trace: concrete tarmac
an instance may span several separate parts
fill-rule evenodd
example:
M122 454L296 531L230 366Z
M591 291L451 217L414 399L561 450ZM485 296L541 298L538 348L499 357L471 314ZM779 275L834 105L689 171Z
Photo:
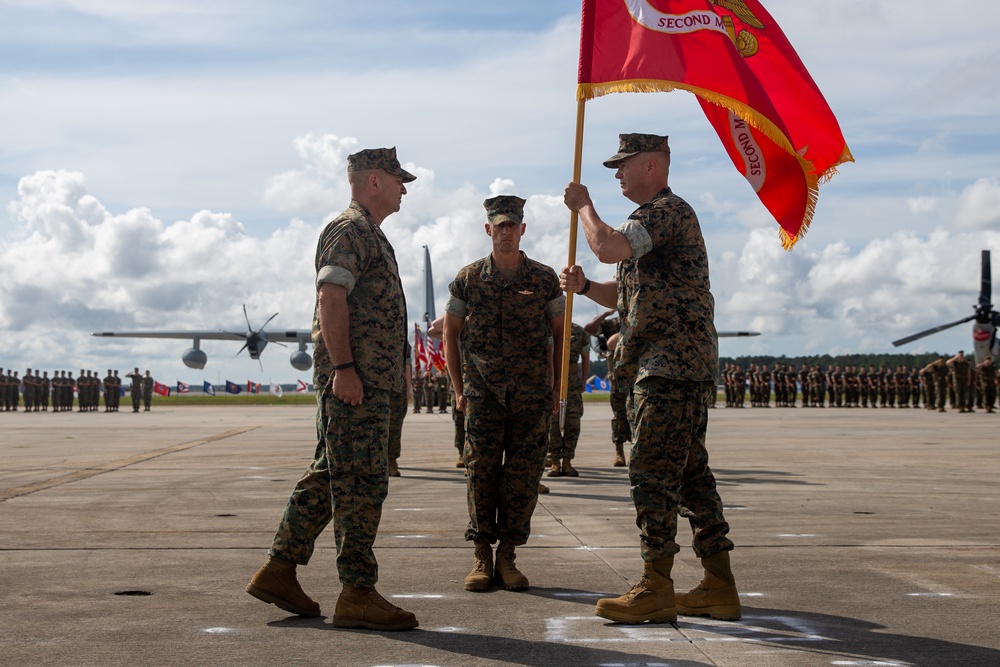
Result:
M323 537L310 566L299 568L300 582L323 607L323 618L293 617L244 593L244 586L263 560L289 493L311 459L315 444L314 410L308 407L155 407L151 413L0 413L0 665L255 665L438 666L503 665L552 666L1000 665L1000 501L999 414L943 414L917 409L715 409L710 413L709 450L737 548L731 556L745 615L735 623L682 616L676 624L617 625L592 614L597 598L623 594L642 572L626 469L611 467L610 408L588 403L576 462L580 478L543 478L553 491L539 498L529 543L518 550L518 565L532 583L528 592L465 592L462 582L472 565L472 547L462 538L467 519L463 470L456 468L451 415L410 413L405 420L401 478L392 478L376 547L383 596L418 615L420 628L402 633L338 630L330 624L339 587L332 530ZM680 591L696 586L701 574L684 520L673 580Z

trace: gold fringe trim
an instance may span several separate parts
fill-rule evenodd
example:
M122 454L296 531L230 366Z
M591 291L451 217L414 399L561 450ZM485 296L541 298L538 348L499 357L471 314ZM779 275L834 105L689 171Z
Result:
M816 210L819 185L828 181L837 173L837 167L846 162L853 162L854 158L846 145L840 158L821 174L816 174L813 164L799 155L783 132L769 120L747 105L724 95L702 88L676 82L652 79L632 79L596 84L578 84L576 97L579 102L614 93L626 93L671 92L677 90L687 91L709 102L722 107L739 117L797 159L805 177L808 190L806 208L798 233L793 236L779 225L779 236L783 249L790 251L809 229Z

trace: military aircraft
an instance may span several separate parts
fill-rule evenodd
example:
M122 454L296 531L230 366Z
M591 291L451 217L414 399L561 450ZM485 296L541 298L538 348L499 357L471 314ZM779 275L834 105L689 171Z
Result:
M973 347L977 364L981 363L987 355L995 359L1000 351L997 338L997 328L1000 324L1000 313L994 310L991 301L991 263L989 250L982 250L981 257L981 283L978 303L974 306L975 310L974 314L950 323L937 326L892 342L893 346L897 347L932 334L939 332L969 321L976 320L972 326Z
M309 370L312 365L312 357L305 347L311 343L311 330L289 330L281 332L266 332L265 328L279 313L273 314L262 326L255 330L250 323L244 304L243 310L247 323L247 331L147 331L93 332L91 336L102 337L175 339L192 339L194 345L182 354L181 360L188 368L203 369L207 362L207 354L199 348L201 340L245 340L244 344L237 355L245 349L252 359L260 361L260 355L268 344L273 342L285 346L285 343L297 343L298 349L292 352L289 359L290 364L299 371Z

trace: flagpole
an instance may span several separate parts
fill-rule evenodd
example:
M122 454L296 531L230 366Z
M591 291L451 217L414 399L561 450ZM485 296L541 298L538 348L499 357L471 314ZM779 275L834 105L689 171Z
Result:
M564 430L568 393L568 383L570 351L570 344L572 329L573 292L567 292L563 328L562 355L560 377L560 404L559 425L560 431ZM585 100L580 99L577 106L573 171L573 183L579 183L581 178L585 104ZM568 258L567 266L572 267L576 262L577 231L578 225L578 214L577 210L572 210L570 217L570 228Z

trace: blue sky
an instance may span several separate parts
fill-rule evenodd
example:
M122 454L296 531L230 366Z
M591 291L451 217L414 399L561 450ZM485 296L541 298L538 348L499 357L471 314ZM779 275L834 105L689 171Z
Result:
M0 200L0 330L9 344L0 362L3 367L88 368L148 366L164 380L267 379L290 381L297 377L281 350L265 352L264 372L224 344L206 345L210 363L202 374L179 364L184 342L97 342L86 332L119 328L220 328L240 325L244 302L257 322L278 311L275 327L307 328L312 312L312 253L320 226L347 203L343 158L360 147L392 145L420 177L384 229L396 246L413 320L422 313L422 245L431 247L440 313L447 284L461 266L488 253L481 201L498 192L528 197L527 253L558 268L565 264L567 216L560 195L571 174L579 7L576 1L481 3L437 2L151 2L0 0ZM979 249L1000 250L1000 49L994 36L1000 4L955 0L946 10L926 0L764 0L829 100L857 160L821 189L819 210L807 237L790 253L781 250L773 222L731 164L691 95L613 95L587 103L583 177L605 219L622 220L632 209L600 161L615 151L618 131L669 133L673 150L672 187L698 210L710 254L719 328L755 328L765 334L750 341L723 341L723 355L884 352L894 338L969 314L977 293ZM962 327L905 349L950 352L970 345L969 331ZM582 246L577 258L593 277L611 277ZM597 309L581 298L576 319L586 321Z

